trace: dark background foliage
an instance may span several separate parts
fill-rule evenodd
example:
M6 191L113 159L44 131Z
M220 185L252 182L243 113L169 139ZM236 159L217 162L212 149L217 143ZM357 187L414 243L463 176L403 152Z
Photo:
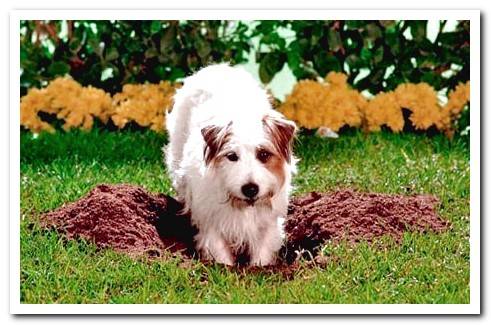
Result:
M246 35L247 27L241 22L234 22L218 21L66 21L23 21L20 28L26 33L21 36L21 94L25 93L29 87L38 87L57 76L68 74L84 85L92 85L113 93L119 91L125 83L159 82L161 80L174 80L184 77L199 67L215 62L225 61L233 63L240 63L246 61L250 46ZM105 69L112 69L112 77L100 78ZM63 27L66 29L65 37L59 37Z
M359 90L368 90L374 94L386 90L392 90L402 82L427 82L436 89L453 88L459 83L469 80L470 28L470 21L460 21L455 31L443 32L445 21L440 21L439 32L433 43L427 37L427 21L410 20L412 21L262 21L256 26L254 34L260 37L260 43L265 45L265 50L258 52L257 59L260 63L260 75L263 82L269 82L277 71L282 69L283 65L287 64L298 79L324 77L329 71L339 71L347 73L349 77L349 83ZM295 32L296 38L287 44L286 40L278 35L278 28L287 28ZM370 73L360 80L354 81L361 69L369 69ZM455 72L449 77L443 77L442 73L451 69ZM387 69L392 66L392 73L385 78ZM403 36L407 30L411 34L410 39Z
M440 21L440 29L435 41L430 41L426 36L427 22L414 20L408 21L258 21L254 25L238 21L216 21L21 21L21 94L25 94L28 88L42 86L57 76L68 74L84 85L90 84L112 93L120 90L124 83L157 82L161 80L176 81L208 63L226 61L233 64L247 61L251 49L256 50L256 59L259 64L259 74L262 82L267 83L287 64L298 79L323 77L330 71L341 71L348 74L350 83L359 90L368 90L374 94L380 91L393 89L402 82L427 82L436 89L454 88L457 83L467 81L469 77L470 21L460 21L455 31L443 32L445 21ZM361 69L369 69L369 75L354 82ZM288 30L294 36L286 37L279 33L280 29ZM111 70L112 74L102 78L103 72Z

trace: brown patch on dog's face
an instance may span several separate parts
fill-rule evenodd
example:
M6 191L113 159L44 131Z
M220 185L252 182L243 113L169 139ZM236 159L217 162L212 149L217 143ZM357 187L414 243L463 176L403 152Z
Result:
M226 127L212 125L202 128L201 132L205 142L205 145L203 151L204 159L206 165L216 162L217 158L225 145L231 136L231 132L230 127L232 123L231 121Z
M293 140L296 128L294 122L285 119L281 117L266 115L263 119L263 123L265 131L269 135L275 150L286 162L290 163L291 159Z
M272 155L264 164L264 167L270 171L277 178L280 185L280 188L284 185L286 176L284 166L285 160L281 157L277 155L273 154Z

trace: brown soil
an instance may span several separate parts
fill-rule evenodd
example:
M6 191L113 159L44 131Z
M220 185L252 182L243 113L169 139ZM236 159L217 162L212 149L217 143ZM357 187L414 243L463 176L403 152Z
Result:
M428 231L439 232L446 230L449 226L448 222L440 218L434 208L440 202L433 196L425 195L407 196L357 192L350 190L345 190L324 194L312 192L302 197L293 198L290 204L285 228L288 238L286 248L290 250L304 250L315 253L316 249L327 241L337 242L344 240L353 243L364 241L370 242L379 237L386 236L392 237L397 243L401 240L404 232L416 232L423 233Z
M154 195L139 187L130 185L108 185L102 184L94 188L84 197L72 203L67 204L54 211L47 213L40 218L43 226L55 229L63 233L69 238L81 238L94 243L101 248L111 248L134 255L147 254L151 256L161 256L164 249L174 253L184 253L192 256L193 238L197 231L191 226L189 216L177 214L182 206L171 197L161 194Z
M41 219L43 225L61 232L69 238L82 238L92 242L101 248L110 248L133 255L163 256L164 251L189 257L195 255L193 240L196 230L191 224L189 215L178 214L182 206L170 196L150 193L140 187L129 185L99 185L87 195L75 202L67 204L54 211L44 214ZM328 193L312 193L292 199L285 225L287 240L280 254L282 259L277 269L292 270L288 266L299 256L298 252L307 252L306 256L315 256L319 247L327 241L336 242L342 240L354 243L364 240L369 241L385 235L400 241L404 232L439 232L447 229L450 225L436 214L435 206L439 202L435 197L423 195L408 196L366 193L345 190ZM262 270L269 273L270 267ZM318 256L314 263L322 260Z

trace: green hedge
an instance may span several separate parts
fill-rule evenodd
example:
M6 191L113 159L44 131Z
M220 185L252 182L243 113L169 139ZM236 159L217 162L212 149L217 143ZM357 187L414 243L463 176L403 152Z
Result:
M266 84L287 64L298 79L323 77L330 71L343 71L349 76L349 83L359 90L368 90L373 93L393 89L402 82L427 82L438 90L447 87L452 90L458 83L469 80L469 21L460 21L455 31L443 32L446 21L440 21L440 28L435 40L431 42L427 37L427 21L264 21L250 22L216 21L21 21L21 94L25 94L28 88L42 86L56 76L68 74L84 85L90 84L112 93L120 90L124 83L156 82L160 80L177 80L203 66L214 62L227 61L233 64L246 62L251 49L255 49L261 80ZM365 77L356 79L360 71L370 71Z
M256 26L254 34L259 36L265 50L258 53L257 60L261 63L260 70L261 79L267 83L286 63L298 79L323 77L330 71L344 71L349 77L348 82L360 91L367 90L374 94L382 91L395 89L402 82L427 82L436 89L448 88L452 89L460 82L466 82L469 78L470 21L460 21L454 31L443 32L446 21L440 21L438 34L433 42L427 38L427 21L410 20L412 21L262 21ZM287 42L287 38L279 36L279 29L292 30L296 36L293 41ZM360 80L354 80L362 69L369 69L370 73Z
M162 80L175 80L183 77L200 67L214 62L223 61L238 63L246 61L250 46L246 35L247 27L243 22L209 21L42 21L21 21L21 93L24 94L29 87L40 87L57 76L68 74L83 85L92 85L112 93L119 91L124 84L129 83L158 82Z

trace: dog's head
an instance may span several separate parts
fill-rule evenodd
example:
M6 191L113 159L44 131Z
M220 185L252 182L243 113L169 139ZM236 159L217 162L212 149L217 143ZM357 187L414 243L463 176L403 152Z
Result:
M203 154L205 163L214 174L224 191L226 202L237 208L243 208L248 206L261 205L271 206L271 198L277 193L284 188L285 184L289 179L290 167L292 163L292 144L296 128L294 123L286 119L280 114L272 110L268 115L264 116L256 128L245 130L231 122L225 126L210 125L201 130L205 143Z

